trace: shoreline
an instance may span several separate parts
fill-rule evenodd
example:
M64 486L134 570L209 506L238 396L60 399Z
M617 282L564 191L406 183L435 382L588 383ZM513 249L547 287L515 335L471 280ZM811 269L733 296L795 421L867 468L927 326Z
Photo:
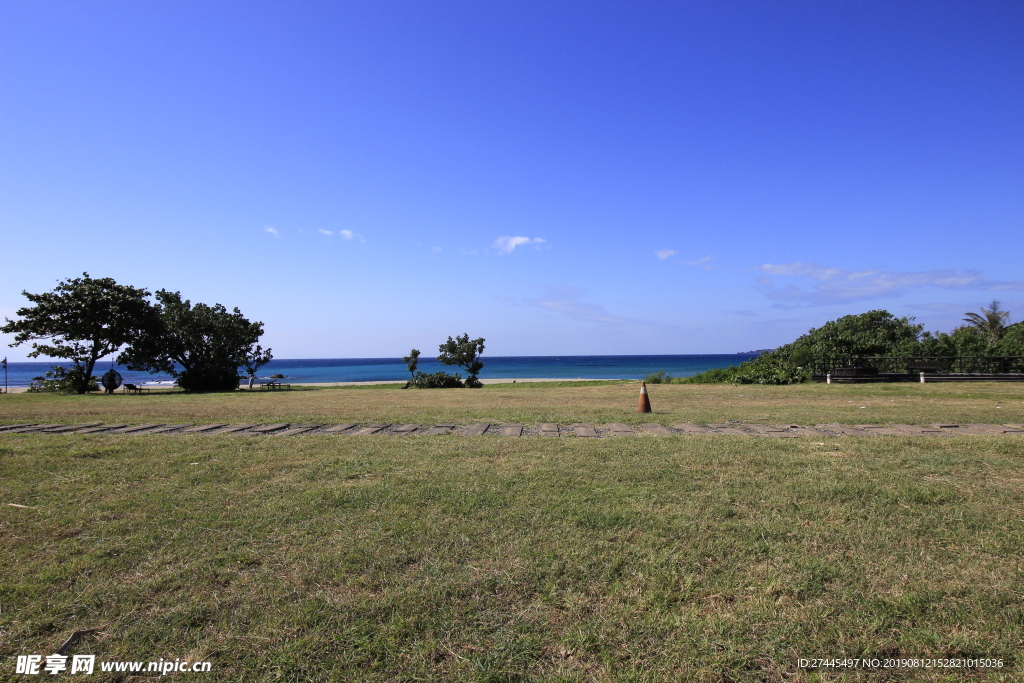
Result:
M591 381L595 382L614 381L641 381L639 380L623 380L604 378L497 378L485 379L481 378L480 382L485 385L494 384L548 382L570 382ZM383 380L377 381L335 382L313 383L290 383L294 386L311 386L315 387L328 386L353 386L395 384L405 384L408 380ZM242 389L248 389L244 385Z
M481 383L486 385L493 384L526 383L559 382L594 382L617 381L641 381L639 380L628 380L612 378L492 378L490 379L480 379ZM393 384L405 384L407 380L379 380L377 381L326 382L313 383L305 382L284 383L294 386L315 387L359 386ZM7 393L12 394L28 393L28 386L12 386ZM242 391L249 391L248 387L244 384L238 388ZM159 390L164 387L146 387ZM165 385L167 389L176 388L170 385ZM88 392L92 394L103 394L99 392Z

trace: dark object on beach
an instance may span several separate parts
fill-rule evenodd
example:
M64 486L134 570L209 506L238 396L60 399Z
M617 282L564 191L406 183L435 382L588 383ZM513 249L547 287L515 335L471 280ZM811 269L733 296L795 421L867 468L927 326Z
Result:
M117 388L121 386L123 379L121 375L117 371L111 368L101 377L101 382L108 394L112 394Z
M283 379L285 376L282 374L273 374L275 375L271 375L271 379Z

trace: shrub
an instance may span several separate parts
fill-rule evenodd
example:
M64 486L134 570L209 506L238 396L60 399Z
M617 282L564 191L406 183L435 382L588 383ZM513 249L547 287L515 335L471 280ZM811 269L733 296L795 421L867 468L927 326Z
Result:
M429 375L422 372L415 372L409 386L417 388L456 388L465 386L459 374L457 373L453 375L443 372L437 372Z
M645 380L646 383L651 384L672 383L674 379L671 374L666 374L663 370L659 370L657 373L653 373L648 375Z
M79 391L84 385L86 391L99 391L98 381L95 376L91 376L88 382L84 382L84 370L79 366L73 367L69 370L61 366L54 366L41 377L35 377L27 390L33 393L49 392L62 393L83 393Z

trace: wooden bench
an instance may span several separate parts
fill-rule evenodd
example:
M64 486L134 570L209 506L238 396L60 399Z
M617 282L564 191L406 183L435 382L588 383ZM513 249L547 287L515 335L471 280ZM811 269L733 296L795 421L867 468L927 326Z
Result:
M143 391L150 392L149 388L140 386L130 383L125 383L123 386L125 393L134 393L138 394Z
M290 384L283 384L277 381L269 381L271 382L266 382L259 385L261 390L275 390L282 389L286 388L290 390L293 386Z

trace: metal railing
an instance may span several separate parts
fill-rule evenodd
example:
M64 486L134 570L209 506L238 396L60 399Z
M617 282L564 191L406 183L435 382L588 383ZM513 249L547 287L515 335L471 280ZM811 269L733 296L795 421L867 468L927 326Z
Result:
M915 373L923 371L932 374L967 373L983 374L1006 373L1024 373L1024 356L890 356L848 357L817 359L812 366L814 374L822 375L827 374L838 368L850 367L865 368L875 368L880 373Z

